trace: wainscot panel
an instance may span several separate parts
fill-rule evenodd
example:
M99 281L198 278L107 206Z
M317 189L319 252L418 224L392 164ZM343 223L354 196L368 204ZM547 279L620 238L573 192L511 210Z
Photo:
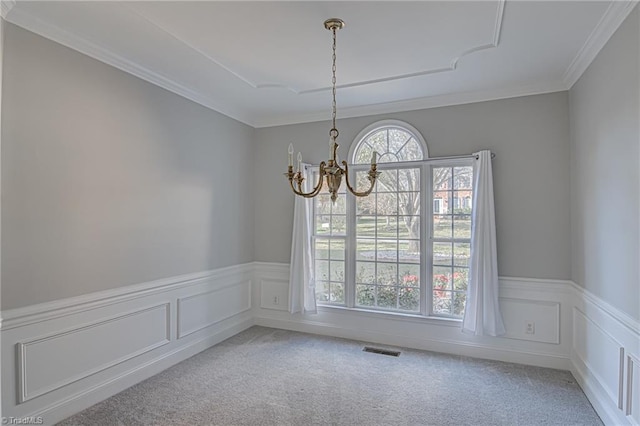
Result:
M3 312L0 331L2 346L2 416L17 418L42 417L44 424L53 424L165 369L253 325L251 306L253 264L245 264L176 277Z
M606 424L625 425L640 425L639 388L638 359L640 359L640 323L584 289L573 284L575 294L574 298L572 344L572 372L580 384L588 398L602 419Z
M17 398L20 403L57 389L166 344L170 341L169 321L170 317L169 302L103 320L98 322L79 326L70 330L63 330L50 335L17 344L18 380L19 393Z
M235 315L239 312L245 312L251 308L251 281L239 282L226 287L184 297L178 298L178 325L177 338L181 339L203 329Z

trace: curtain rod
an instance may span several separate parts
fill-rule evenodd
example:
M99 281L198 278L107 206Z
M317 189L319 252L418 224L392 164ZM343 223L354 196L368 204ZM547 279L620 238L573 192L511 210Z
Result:
M445 160L463 159L470 158L474 158L477 160L480 155L468 154L466 155L445 156L439 157L431 157L421 160L405 162L399 162L405 164L418 164L430 161ZM318 167L318 164L307 164L308 166L313 167ZM496 154L492 152L491 157L493 160L496 156ZM391 163L381 163L386 165L389 164L394 164L393 162ZM355 164L350 167L354 167L360 166Z
M478 159L480 155L469 154L467 155L446 156L438 157L430 157L423 160L423 161L434 160L447 160L454 159L473 158ZM492 159L496 157L496 153L491 153L491 157Z

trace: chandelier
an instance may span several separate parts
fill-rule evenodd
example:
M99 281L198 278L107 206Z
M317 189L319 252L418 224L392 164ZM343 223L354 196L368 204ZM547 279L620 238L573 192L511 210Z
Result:
M348 165L346 161L341 161L342 167L338 164L337 153L338 145L337 140L339 133L336 127L336 30L343 28L345 24L341 19L332 18L325 21L324 25L326 29L332 31L333 39L332 52L332 94L333 98L332 107L332 127L329 132L330 140L330 157L327 162L323 161L319 164L319 180L313 189L309 192L304 192L303 187L304 178L301 170L302 156L299 152L297 156L297 171L294 173L293 162L293 144L289 144L288 155L288 170L285 174L289 180L291 188L295 194L307 198L312 198L319 194L323 185L323 179L326 179L326 183L333 202L337 200L337 194L344 176L347 189L356 196L361 197L369 195L373 189L378 176L376 160L377 154L374 150L371 160L371 166L367 176L370 183L369 189L359 192L354 189L349 181Z

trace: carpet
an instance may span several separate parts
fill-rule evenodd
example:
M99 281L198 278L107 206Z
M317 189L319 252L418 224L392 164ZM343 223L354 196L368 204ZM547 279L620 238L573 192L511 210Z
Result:
M90 425L433 425L598 425L602 423L570 372L403 348L391 348L402 352L399 357L364 352L362 342L260 327L253 327L59 423L65 426Z

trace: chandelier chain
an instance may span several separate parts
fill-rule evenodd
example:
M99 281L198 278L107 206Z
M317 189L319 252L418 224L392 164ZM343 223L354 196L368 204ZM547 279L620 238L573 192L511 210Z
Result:
M336 128L336 112L337 108L336 99L336 27L333 27L332 30L333 37L333 41L332 52L333 50L332 59L332 130Z

